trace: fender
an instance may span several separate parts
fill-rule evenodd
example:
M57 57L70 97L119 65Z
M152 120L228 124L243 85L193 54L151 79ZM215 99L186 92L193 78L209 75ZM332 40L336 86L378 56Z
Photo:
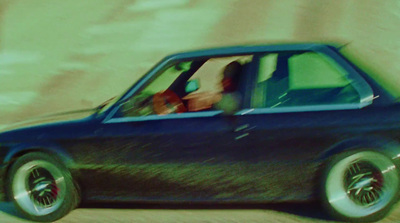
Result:
M57 158L60 159L67 168L73 167L75 163L71 155L62 148L54 143L46 142L41 143L41 142L33 143L20 143L10 147L8 152L4 158L4 163L8 163L12 161L19 154L24 152L33 151L40 151L48 153L53 155Z
M369 136L362 136L348 139L340 142L332 146L326 150L322 153L318 160L324 161L335 155L345 151L351 151L363 148L372 150L378 152L382 153L391 159L399 169L400 165L400 143L392 139L379 136L373 136L367 135Z

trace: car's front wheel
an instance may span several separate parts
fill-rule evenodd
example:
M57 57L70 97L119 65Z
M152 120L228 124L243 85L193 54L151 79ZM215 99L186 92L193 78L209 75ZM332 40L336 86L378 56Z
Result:
M396 202L399 188L399 173L392 160L380 153L372 151L359 151L355 152L349 152L340 154L334 157L328 164L324 173L321 194L322 200L329 213L336 218L347 221L359 222L376 221L384 217L389 211L392 205Z
M17 159L10 169L8 181L8 190L9 196L13 201L18 210L25 216L30 219L36 221L49 222L57 220L69 213L78 204L78 193L73 183L71 175L67 169L59 162L49 155L43 153L35 152L24 155Z

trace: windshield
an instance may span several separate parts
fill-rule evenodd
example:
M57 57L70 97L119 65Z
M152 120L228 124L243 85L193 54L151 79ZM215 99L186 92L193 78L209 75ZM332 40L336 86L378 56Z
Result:
M143 93L145 92L149 94L154 94L163 89L167 88L171 83L172 82L165 79L169 76L171 76L175 77L171 80L175 80L181 73L190 69L190 66L192 62L182 62L170 67L164 72L170 74L168 75L160 75L162 76L157 78L157 79L144 89ZM105 111L117 102L126 92L125 92L119 96L115 96L111 98L100 104L97 108L98 109L99 109L98 113L102 113Z

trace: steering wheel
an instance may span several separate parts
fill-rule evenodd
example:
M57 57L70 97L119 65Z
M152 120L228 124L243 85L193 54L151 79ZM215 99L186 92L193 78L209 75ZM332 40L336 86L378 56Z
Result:
M187 108L184 105L182 101L179 97L179 96L175 94L172 90L168 89L163 92L159 92L154 95L153 98L153 106L155 113L156 113L160 115L164 115L172 113L180 113L187 112Z

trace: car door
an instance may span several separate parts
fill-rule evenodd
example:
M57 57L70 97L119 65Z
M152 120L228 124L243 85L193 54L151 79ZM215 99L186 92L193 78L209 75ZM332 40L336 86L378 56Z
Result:
M360 125L368 115L360 109L372 102L365 99L372 98L373 94L370 87L355 74L353 70L346 70L333 59L322 53L305 51L303 52L289 52L264 54L258 57L259 68L254 77L252 95L248 102L248 108L241 111L237 114L236 127L236 145L247 149L247 153L256 154L253 162L257 167L259 179L257 189L261 198L288 200L303 200L312 196L315 190L316 179L323 152L342 140L362 134L363 130Z
M138 115L145 111L143 102L138 112L125 112L124 101L114 114L104 122L96 144L97 150L95 162L100 165L97 172L91 176L105 174L103 180L93 180L93 182L87 182L86 188L95 188L102 193L103 197L111 197L127 200L195 200L199 201L222 200L233 200L253 193L250 189L254 179L249 173L254 171L249 163L253 157L249 157L241 147L236 146L233 115L222 115L222 111L211 109L179 113ZM213 82L209 76L199 81ZM229 63L232 59L223 58L223 62ZM221 59L214 64L222 65ZM209 73L209 69L204 68L204 73ZM246 75L242 80L246 81Z
M160 116L113 118L106 122L102 135L104 149L114 150L115 157L106 157L110 163L116 164L121 171L115 172L112 180L119 192L123 194L126 199L134 200L143 199L166 200L208 199L217 193L217 188L213 187L219 181L222 174L228 174L218 172L226 160L230 160L231 152L227 149L233 142L229 134L231 128L227 122L218 115L219 111L207 111L184 114L172 114ZM109 192L115 195L115 190Z

